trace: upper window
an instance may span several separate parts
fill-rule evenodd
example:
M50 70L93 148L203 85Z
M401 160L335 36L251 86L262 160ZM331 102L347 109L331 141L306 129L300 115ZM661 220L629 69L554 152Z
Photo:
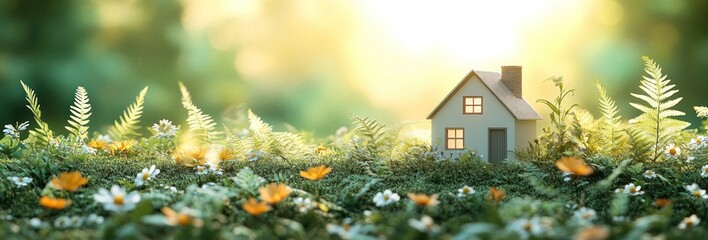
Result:
M480 96L465 96L463 99L463 113L466 114L482 114L483 112L483 98Z
M446 149L451 150L459 150L464 149L464 129L462 128L446 128Z

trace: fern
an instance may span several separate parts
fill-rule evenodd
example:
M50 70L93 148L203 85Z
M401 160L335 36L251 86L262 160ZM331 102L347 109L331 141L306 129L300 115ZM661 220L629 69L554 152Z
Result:
M118 140L122 140L131 136L140 136L140 133L136 132L139 128L137 125L142 114L143 110L144 98L148 90L148 87L145 87L136 98L135 102L128 107L119 118L120 121L115 121L111 129L109 129L109 133L113 139Z
M597 79L593 79L600 95L599 100L600 106L599 106L602 116L599 120L599 129L601 133L602 141L602 146L603 152L612 154L613 156L617 155L627 141L627 138L621 123L621 116L619 115L619 111L614 100L608 96L605 89Z
M694 108L696 112L698 117L704 118L708 118L708 107L703 107L695 106Z
M628 137L628 143L631 147L632 151L631 155L632 159L641 160L639 159L644 159L648 158L652 148L652 144L646 133L641 130L634 128L625 129Z
M271 125L266 123L249 109L247 114L249 119L251 134L250 139L251 148L271 153L276 156L286 160L303 159L309 156L314 148L314 147L306 144L302 137L302 136L288 132L274 132Z
M188 116L187 120L189 128L189 131L193 132L200 141L210 144L216 141L218 138L219 133L215 131L216 124L210 116L206 114L192 102L190 94L185 86L182 82L179 82L179 85L182 96L182 104L184 108L188 111Z
M631 120L630 123L632 123L648 137L654 147L654 151L652 157L653 161L657 161L661 156L661 148L667 144L670 140L690 125L690 123L670 118L685 115L685 113L671 108L676 106L682 99L681 97L673 99L668 99L679 91L672 89L676 86L671 84L667 76L662 74L661 69L653 60L645 56L643 59L645 62L645 71L650 76L644 76L640 86L646 95L636 94L632 93L631 95L643 101L647 104L645 105L634 103L629 103L635 108L643 112L641 115Z
M68 122L70 126L65 127L72 135L82 142L88 138L88 128L89 119L88 119L91 115L91 107L88 96L86 90L82 87L78 87L75 94L74 104L70 108L71 115L70 116L71 119Z
M596 150L596 144L594 144L596 132L595 120L591 113L586 110L578 108L574 108L571 113L571 118L572 120L570 130L570 140L578 147L582 150L593 154Z
M355 142L354 146L359 156L356 156L365 160L373 160L380 159L386 152L391 150L392 146L392 137L388 129L385 125L381 124L374 120L367 117L363 118L354 114L353 115L354 123L356 126L354 130L355 134L362 140L359 142Z
M26 99L28 103L27 107L31 110L34 116L34 119L38 126L38 127L33 130L30 130L29 132L35 144L37 144L40 146L48 146L53 140L53 132L49 129L48 124L41 120L41 113L40 106L34 91L25 84L24 82L20 81L21 84L26 94Z
M251 131L250 144L252 149L258 149L267 152L271 152L274 146L272 126L264 122L260 117L256 115L249 109L247 113L249 121L249 130Z
M231 177L231 179L235 184L238 189L249 194L249 196L256 196L258 192L257 193L258 188L266 182L265 179L257 175L248 167L244 167L237 173L235 177Z

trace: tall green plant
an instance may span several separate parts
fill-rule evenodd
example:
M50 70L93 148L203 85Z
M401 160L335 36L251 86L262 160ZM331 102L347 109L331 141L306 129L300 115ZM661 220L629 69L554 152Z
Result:
M627 136L622 125L621 118L619 111L614 100L608 96L606 90L597 79L593 79L598 90L599 94L599 108L602 116L599 120L599 129L601 133L602 143L602 152L613 156L617 156L627 141Z
M559 95L554 99L552 101L544 99L538 99L537 102L544 104L551 110L550 115L551 122L556 130L556 141L560 144L558 145L560 153L562 153L572 148L572 143L568 131L568 127L566 120L574 108L578 107L578 104L573 104L566 108L563 107L564 100L570 95L574 95L576 89L566 89L562 77L552 77L546 80L552 81L559 90Z
M91 107L87 93L84 88L79 86L76 91L73 105L70 108L71 115L68 121L69 125L65 127L70 133L72 135L80 141L83 141L88 138L88 128L89 119L88 119L91 115Z
M114 122L114 126L109 130L109 135L115 139L120 140L125 139L132 136L140 136L140 134L136 131L140 128L137 125L140 121L143 111L144 98L148 90L148 87L144 87L136 98L135 102L128 107L119 118L119 122L118 120Z
M629 104L643 113L630 121L633 127L640 131L653 146L653 153L651 157L653 161L658 161L662 155L661 150L665 146L684 129L691 125L690 123L671 118L685 115L685 113L673 109L682 99L681 97L672 99L669 99L678 92L666 75L662 74L662 70L658 64L644 55L645 71L649 76L643 76L643 80L640 81L640 88L645 94L636 94L632 93L631 95L643 101L645 104L631 103Z
M217 140L219 133L215 131L216 124L210 116L206 114L192 102L190 93L182 82L178 82L182 96L182 103L183 107L187 110L188 114L187 120L189 127L189 131L195 133L196 137L201 141L210 144Z
M26 106L33 112L35 122L37 123L38 127L33 130L29 131L31 137L36 145L41 146L48 146L53 140L54 136L47 123L41 120L41 113L40 106L37 99L35 92L30 88L22 81L20 82L26 94L26 99L29 105Z

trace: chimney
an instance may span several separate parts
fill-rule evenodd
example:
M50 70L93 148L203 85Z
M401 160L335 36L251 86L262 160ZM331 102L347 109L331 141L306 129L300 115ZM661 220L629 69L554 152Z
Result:
M502 83L518 98L522 98L522 66L502 66L501 79Z

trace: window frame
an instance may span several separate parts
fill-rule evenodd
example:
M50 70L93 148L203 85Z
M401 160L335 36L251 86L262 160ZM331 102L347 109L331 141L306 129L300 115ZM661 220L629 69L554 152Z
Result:
M461 127L452 127L448 128L445 128L445 149L448 150L464 150L465 148L464 144L465 140L465 129ZM455 137L450 138L449 131L454 129L455 133ZM456 148L451 148L449 140L454 140L455 146L454 147ZM461 130L462 132L462 136L460 137L457 136L457 131L458 131ZM457 141L461 139L461 146L457 146Z
M483 104L484 106L484 101L483 96L463 96L463 102L462 106L463 114L466 115L483 115L484 113L484 109ZM474 112L474 108L479 105L480 111L479 113ZM476 97L480 100L480 104L474 104L475 100ZM472 104L467 104L467 98L472 99ZM467 107L472 107L472 112L467 112Z

